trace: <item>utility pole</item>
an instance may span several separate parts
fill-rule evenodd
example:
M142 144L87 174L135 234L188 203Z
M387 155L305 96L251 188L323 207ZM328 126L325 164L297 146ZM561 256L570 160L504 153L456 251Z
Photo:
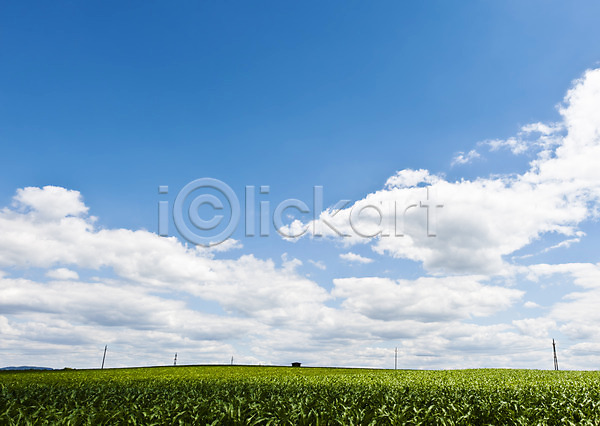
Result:
M234 358L232 355L231 360L231 364L232 366L234 362Z
M102 366L101 369L104 369L105 360L107 349L107 345L105 345L103 358L102 362Z
M554 364L554 370L557 371L559 370L558 362L557 357L556 351L556 347L554 339L553 340L552 342L553 346Z
M396 346L395 351L395 361L394 368L396 371L397 367L397 359L398 353L398 349Z
M174 360L174 364L172 365L176 366L177 364L177 353L175 353Z

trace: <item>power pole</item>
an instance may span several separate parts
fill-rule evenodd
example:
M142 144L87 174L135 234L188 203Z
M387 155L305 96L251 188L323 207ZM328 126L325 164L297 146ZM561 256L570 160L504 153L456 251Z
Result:
M102 366L101 369L104 369L105 360L107 349L107 345L105 345L103 358L102 362Z
M176 366L177 364L177 353L175 353L174 360L174 364L172 365Z
M234 358L232 355L231 360L231 364L232 366L234 362Z
M397 367L397 359L398 353L398 349L396 346L395 351L395 361L394 368L396 371Z
M552 342L553 346L554 364L554 370L557 371L559 370L558 362L557 357L556 351L556 347L554 339L553 340Z

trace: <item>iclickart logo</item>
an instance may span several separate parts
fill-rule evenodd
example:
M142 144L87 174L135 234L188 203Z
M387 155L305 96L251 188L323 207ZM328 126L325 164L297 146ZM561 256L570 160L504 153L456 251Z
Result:
M351 200L341 200L331 207L323 209L323 186L313 186L312 206L299 199L289 198L281 202L271 211L271 203L269 199L270 185L259 185L258 193L261 198L257 203L257 186L246 184L243 210L239 199L233 189L221 180L206 177L189 182L177 194L172 207L172 217L174 225L181 236L191 243L206 247L217 245L229 239L238 227L243 217L246 237L253 237L257 235L256 219L258 215L258 236L269 237L273 229L284 238L298 238L310 231L314 237L320 237L326 234L343 237L356 236L365 238L397 236L401 238L404 234L405 215L413 208L422 208L426 210L427 230L427 237L436 237L436 210L444 206L431 193L429 188L417 188L426 190L425 199L417 202L402 203L396 200L374 203L357 203L350 207L348 214L340 215L350 204ZM170 220L169 201L160 200L158 206L158 235L169 236L169 226ZM312 220L297 226L292 226L284 221L285 213L289 209L294 209L305 215L312 214ZM169 194L169 187L161 185L158 191L161 195Z

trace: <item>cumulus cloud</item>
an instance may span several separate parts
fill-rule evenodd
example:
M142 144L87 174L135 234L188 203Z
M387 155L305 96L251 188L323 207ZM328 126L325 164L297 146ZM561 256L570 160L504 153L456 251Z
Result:
M547 343L552 338L556 338L558 343L559 357L561 364L567 368L595 368L600 354L600 333L597 326L600 316L597 308L600 301L600 264L586 263L567 263L563 264L539 264L520 267L518 273L523 275L532 282L542 284L541 288L552 292L558 302L544 308L545 314L539 317L514 320L512 324L524 335L534 338L545 338ZM539 304L532 302L526 302L525 307L530 308L542 308Z
M308 262L317 268L321 270L326 270L327 268L326 264L324 262L320 261L309 260Z
M82 200L80 193L76 191L54 186L46 186L42 188L30 187L18 189L14 199L14 205L23 211L31 210L34 214L31 216L39 216L46 219L55 219L70 216L79 216L86 215L88 211Z
M238 240L230 238L220 243L209 247L197 246L197 250L201 251L203 250L209 253L228 252L226 251L237 250L243 248L243 244Z
M445 277L441 278L425 277L412 281L373 277L367 278L353 278L335 279L333 295L344 299L341 305L351 311L358 312L370 318L383 320L400 319L415 319L426 322L455 320L488 315L507 309L523 296L523 292L519 290L481 284L483 277L469 276L461 277Z
M540 308L542 307L538 304L532 301L526 301L523 305L524 307L528 309L533 309Z
M354 252L350 252L346 253L342 253L339 257L343 260L350 262L365 264L372 263L373 259L361 256L361 255L353 253Z
M455 157L453 159L451 165L453 166L458 165L462 165L470 163L474 160L481 157L480 156L480 155L475 149L471 150L467 153L461 152L457 153Z
M521 174L493 176L453 181L424 169L397 171L380 189L339 210L330 208L321 214L320 227L294 220L289 228L321 230L324 237L344 246L343 260L367 264L371 259L347 250L355 244L369 244L376 253L421 263L426 276L408 278L370 277L333 278L331 283L319 284L297 273L303 260L283 254L281 264L244 253L233 259L220 259L221 250L242 249L241 243L233 240L214 250L187 247L175 238L164 238L143 230L98 228L79 191L50 186L18 189L11 205L0 210L0 351L6 363L46 362L51 366L89 366L106 343L110 344L113 365L164 364L176 351L191 362L224 362L232 356L249 363L287 362L301 353L304 363L326 365L386 366L396 345L408 367L499 366L539 366L540 353L547 353L548 339L558 332L575 344L564 356L569 366L591 365L590 351L600 349L597 306L600 301L600 267L589 263L516 265L510 256L548 234L564 238L549 249L567 247L586 237L579 228L584 220L598 217L600 140L600 70L592 70L576 81L560 106L561 122L525 125L513 139L491 146L534 155L528 170ZM542 293L549 288L563 293L559 303L548 302ZM531 308L526 315L511 316L515 308ZM325 262L308 261L316 267L326 269Z
M530 336L543 338L545 337L549 337L549 330L556 329L556 322L549 318L545 318L530 318L521 320L517 320L513 321L513 323L519 331L525 335Z
M230 339L248 338L271 327L309 323L314 312L330 297L326 290L296 272L299 260L286 258L280 268L271 260L262 260L250 255L243 255L236 259L216 259L218 252L186 247L174 238L164 238L146 231L97 228L78 192L54 187L18 190L11 207L0 210L0 265L11 270L0 277L0 309L6 334L14 339L4 340L4 347L21 342L44 340L48 344L65 343L87 345L109 341L131 346L128 342L150 340L163 342L166 347L181 346L199 347L210 339L227 354L231 352ZM45 269L45 275L53 281L45 283L10 276L28 268ZM95 282L79 281L80 270L102 272ZM217 314L198 313L196 306L203 306ZM235 240L227 248L240 247Z
M387 189L398 188L412 188L422 183L427 184L433 184L441 180L441 176L431 175L430 172L424 169L415 170L409 169L405 169L400 171L386 180L385 186Z
M470 180L449 181L426 170L401 170L388 179L383 189L370 194L341 210L327 210L322 213L318 222L328 238L343 241L344 245L369 244L378 253L421 262L427 271L437 273L471 274L475 273L500 274L508 268L506 257L548 234L553 233L567 237L563 246L576 242L581 235L579 226L584 220L598 216L598 200L600 196L600 169L596 166L600 158L600 119L597 112L600 108L600 69L587 71L568 92L559 111L563 120L559 123L535 123L523 127L518 136L506 143L514 152L520 152L534 145L539 149L527 172L515 175L502 175ZM437 209L432 204L430 194L435 194L443 209ZM525 142L524 135L538 135L533 145ZM434 238L430 229L433 224L435 228ZM303 224L296 222L295 227L300 229ZM428 186L429 192L420 186Z
M551 149L561 144L564 134L565 127L564 123L544 123L536 122L523 126L517 135L504 140L502 139L493 139L480 142L477 146L487 146L492 151L497 151L501 149L509 149L513 154L517 155L536 150L538 156L545 157L549 154Z
M467 342L476 330L460 321L495 313L508 308L522 297L522 291L486 284L484 278L475 276L449 279L423 278L412 281L369 278L336 279L330 292L295 272L303 262L284 254L280 268L271 260L262 260L250 255L242 255L236 259L218 259L215 252L186 247L173 238L164 238L145 231L96 228L85 207L76 215L67 210L62 218L45 212L42 204L35 209L23 208L18 198L12 208L0 210L0 231L11 237L0 241L0 264L10 269L0 277L0 349L7 360L33 360L53 366L90 366L89 360L107 343L111 348L111 366L163 364L173 350L186 354L190 362L216 362L236 353L236 359L252 363L267 363L303 353L303 359L314 364L381 366L382 346L391 339L405 340L404 355L416 365L438 365L435 357L424 361L423 346L413 344L424 336L436 342L441 349L466 338L465 345L478 346L484 352L488 343ZM51 281L45 282L11 276L22 268L43 268ZM82 281L77 272L81 270L102 272L101 276ZM342 303L338 309L327 305L334 298ZM497 332L518 335L504 325ZM82 199L77 191L66 191L74 199ZM349 347L357 350L351 357L344 353ZM367 258L345 254L354 261ZM454 341L443 335L451 329Z
M208 300L216 301L225 309L250 315L262 311L275 311L288 305L289 310L302 310L304 303L321 302L327 298L326 292L315 283L297 275L291 267L278 269L272 261L258 259L251 255L246 255L234 260L217 260L207 255L203 249L187 248L173 238L164 238L146 231L134 231L123 229L96 229L92 220L83 214L88 208L78 208L79 216L71 216L72 210L65 210L66 215L60 218L53 214L47 214L45 208L55 213L54 203L38 204L35 210L22 209L21 190L15 199L15 209L5 209L0 212L0 232L4 237L0 242L0 265L15 267L32 267L47 268L72 266L91 269L110 268L117 276L157 290L177 289ZM57 193L55 187L38 191L28 191L43 200L45 190ZM79 192L63 190L57 192L62 195L67 194L73 199L80 199Z
M574 341L600 342L600 332L597 325L600 320L600 313L598 309L600 302L600 265L587 263L572 263L555 265L543 264L528 266L529 278L533 280L548 280L553 277L559 276L558 285L574 285L580 288L575 291L571 291L565 294L560 302L553 305L549 311L547 317L553 319L558 325L559 331Z
M66 268L58 268L51 270L47 271L45 275L50 278L58 280L75 280L80 278L77 272Z

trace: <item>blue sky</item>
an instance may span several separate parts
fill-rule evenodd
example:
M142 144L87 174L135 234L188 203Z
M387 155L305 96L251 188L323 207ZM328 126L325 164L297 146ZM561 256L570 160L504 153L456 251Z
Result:
M0 10L0 144L0 230L0 364L42 364L54 367L93 367L105 343L111 347L111 366L164 364L178 351L182 363L226 362L233 354L239 362L281 364L299 360L309 364L390 367L397 345L406 368L507 367L552 368L548 343L556 337L566 368L594 368L600 354L600 335L593 331L596 290L592 283L598 271L598 177L595 173L597 97L600 29L596 21L600 6L593 2L385 2L261 2L129 3L114 2L3 4ZM344 198L352 201L337 219L348 219L351 206L423 198L428 184L442 201L436 237L425 237L425 208L407 215L408 237L349 238L304 236L292 242L279 237L272 228L270 237L246 237L241 223L228 242L211 251L196 249L170 226L171 239L156 236L158 201L173 203L179 190L190 181L207 176L227 183L243 203L245 186L269 185L270 192L256 197L274 206L292 197L312 205L313 186L323 186L325 208ZM311 222L311 214L285 218L299 226ZM158 195L158 185L169 185L168 195Z

